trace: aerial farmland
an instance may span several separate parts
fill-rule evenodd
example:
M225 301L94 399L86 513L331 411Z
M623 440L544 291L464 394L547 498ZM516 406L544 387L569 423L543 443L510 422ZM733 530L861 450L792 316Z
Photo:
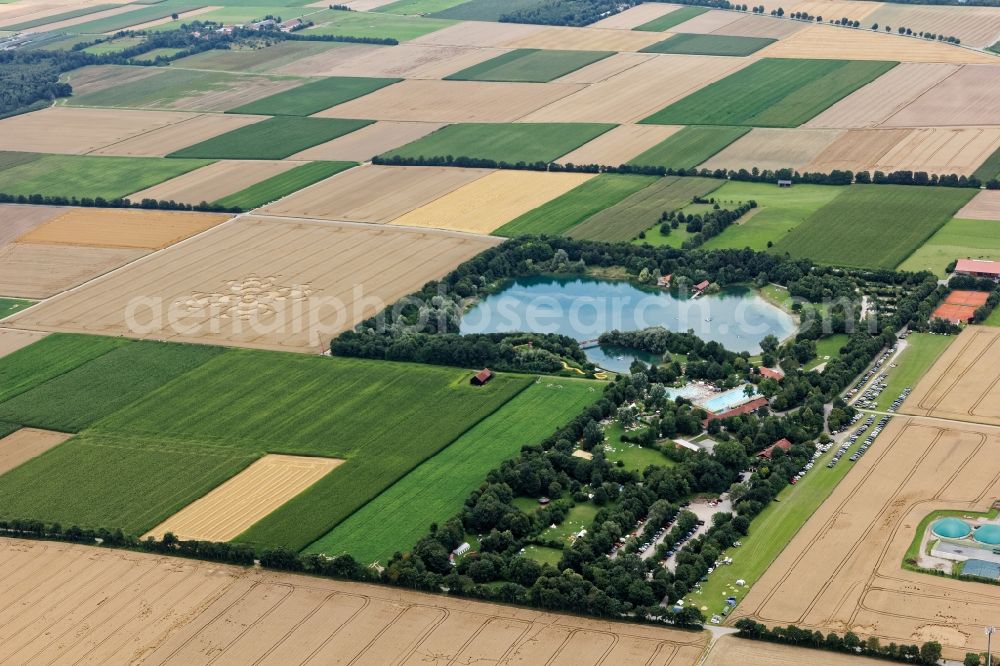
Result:
M988 630L1000 621L1000 135L1000 7L993 2L770 1L752 6L721 0L442 0L256 1L0 0L0 662L15 663L661 664L990 664Z

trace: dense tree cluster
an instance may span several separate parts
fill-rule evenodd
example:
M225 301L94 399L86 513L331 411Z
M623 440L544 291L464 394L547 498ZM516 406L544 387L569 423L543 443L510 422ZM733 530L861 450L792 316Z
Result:
M676 229L683 225L686 231L693 235L682 243L682 249L692 249L700 246L706 241L718 235L749 212L757 207L756 201L751 200L740 204L734 209L724 209L712 199L713 209L703 214L696 213L687 215L681 211L665 211L661 216L661 223L659 229L661 235L668 235L672 229Z
M543 0L542 2L501 14L499 18L501 22L567 26L585 26L639 4L643 0Z

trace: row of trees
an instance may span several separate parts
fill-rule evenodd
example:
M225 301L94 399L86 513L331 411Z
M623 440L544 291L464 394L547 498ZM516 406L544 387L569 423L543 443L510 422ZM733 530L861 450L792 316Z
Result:
M105 208L133 208L186 211L221 212L237 213L242 212L242 208L202 202L198 204L190 204L169 200L143 199L137 202L126 199L106 199L102 197L82 197L82 198L40 194L22 195L9 194L0 192L0 203Z

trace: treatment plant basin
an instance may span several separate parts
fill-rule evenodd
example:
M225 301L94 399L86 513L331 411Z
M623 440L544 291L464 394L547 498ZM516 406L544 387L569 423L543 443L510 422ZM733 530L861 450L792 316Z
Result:
M931 529L934 535L940 538L955 539L961 539L967 537L972 531L971 527L965 522L957 518L952 517L948 517L937 520L932 524Z
M988 524L980 527L975 531L974 538L977 542L992 546L1000 545L1000 525L992 524Z

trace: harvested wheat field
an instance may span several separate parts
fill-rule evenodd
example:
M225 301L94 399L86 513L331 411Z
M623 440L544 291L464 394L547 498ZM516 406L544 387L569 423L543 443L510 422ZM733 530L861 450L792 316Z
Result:
M123 156L139 156L162 157L186 147L205 141L221 134L264 120L268 116L261 116L238 114L213 114L196 115L190 118L124 140L109 144L91 152L96 155Z
M625 163L661 142L682 128L681 126L658 125L633 125L620 125L558 159L556 162L562 164L593 164L617 166Z
M946 658L959 659L982 644L983 627L1000 615L1000 588L992 585L961 581L905 570L901 565L920 521L935 509L984 511L1000 496L1000 476L995 463L1000 452L1000 431L997 427L896 416L798 533L731 614L730 621L747 615L769 626L795 624L803 628L842 633L851 630L863 638L876 635L883 644L940 641Z
M62 291L72 288L136 259L146 253L142 250L115 248L81 247L62 245L12 243L0 248L0 292L6 296L36 299L46 298Z
M25 32L51 32L62 31L75 25L95 20L102 19L137 10L143 7L140 5L123 5L100 11L41 25L29 29Z
M522 120L526 122L602 122L625 123L637 121L705 86L749 64L748 58L677 55L656 56L629 69L527 115Z
M811 15L823 15L824 19L845 17L854 20L861 20L878 9L879 4L875 2L852 0L805 0L795 3L791 9L786 8L786 12L791 11L805 12Z
M197 204L203 202L212 202L249 187L257 183L296 167L299 163L291 161L241 160L221 160L148 188L131 194L129 198L135 201L142 201L143 199L172 200L183 203Z
M963 44L980 48L990 46L1000 39L1000 11L995 7L984 7L900 5L880 5L876 11L870 14L870 21L895 27L901 25L911 28L914 32L927 31L948 36L958 37Z
M352 57L343 59L336 65L323 72L324 76L360 76L417 79L438 79L506 53L507 49L428 45L405 43L388 50L364 51Z
M56 330L314 353L324 349L332 336L352 326L502 240L434 231L416 231L317 221L290 221L246 216L229 221L187 242L167 249L9 319L8 325L35 330Z
M733 11L711 10L699 15L669 29L674 33L699 34L709 34L744 18L745 14ZM664 33L652 33L659 34L663 39Z
M526 171L496 171L392 221L393 225L427 228L437 228L474 233L487 234L525 213L565 193L593 177L593 174L566 173L541 173Z
M317 54L295 60L272 70L268 73L275 74L306 76L329 76L330 72L340 68L342 63L349 59L366 54L378 52L388 54L397 46L382 46L362 44L352 44L340 43L334 47Z
M216 112L223 112L296 87L302 84L301 79L281 78L259 75L247 75L233 78L227 85L222 85L210 90L192 90L191 94L170 101L161 105L164 109ZM158 102L155 106L161 106Z
M0 439L0 475L7 472L29 460L42 454L69 439L74 435L70 434L32 428L22 428L4 438ZM0 331L0 345L4 344L2 331Z
M960 65L936 63L903 63L844 98L803 125L808 128L861 128L878 126L928 90L959 70Z
M0 358L29 345L49 335L43 332L29 331L14 329L0 328Z
M1000 222L1000 190L983 190L976 195L970 202L956 213L955 217L961 219L995 220Z
M0 248L45 222L69 210L63 207L43 206L33 206L14 204L0 204L0 244Z
M783 20L760 15L745 16L714 31L710 34L717 35L755 37L777 39L782 39L805 28L808 25L798 21Z
M567 50L617 51L638 51L665 38L664 33L570 27L549 27L537 33L514 39L503 45L512 48L525 48Z
M970 175L1000 147L1000 127L987 128L931 128L913 129L893 148L888 151L875 165L877 169L887 172L902 170L925 171L929 173Z
M66 80L72 84L74 96L78 96L111 88L127 86L160 73L159 68L143 66L95 65L81 68L70 72L65 75Z
M176 20L173 15L148 21L134 25L128 26L124 29L135 31L147 30L151 28L178 20L184 20L192 18L202 14L221 9L224 7L210 5L209 6L199 7L188 11L178 12ZM104 34L114 34L114 31Z
M904 108L885 121L884 126L907 127L986 125L1000 125L1000 78L1000 64L985 66L965 66L925 92Z
M824 25L812 25L757 52L758 57L873 60L911 62L933 62L958 64L995 62L995 57L980 52L936 42L904 36Z
M0 568L19 573L0 582L0 613L9 620L0 647L0 658L22 662L125 663L167 664L252 663L264 665L318 663L393 664L446 663L573 664L577 666L629 663L655 663L659 666L694 666L707 644L708 633L603 621L371 585L77 545L1 539Z
M115 248L147 249L152 250L161 249L204 231L230 218L230 214L146 210L136 209L102 209L78 208L69 210L20 237L18 242L57 245L70 245Z
M677 10L680 6L657 2L640 4L591 24L589 27L603 29L616 29L629 30Z
M936 417L996 425L1000 425L1000 329L980 326L968 326L956 339L921 380L903 405L900 411L907 414Z
M142 111L60 107L52 107L0 120L0 144L4 150L64 154L84 154L144 133L193 118L195 114L164 111Z
M255 523L312 485L344 461L339 459L282 455L264 455L246 469L172 516L142 537L152 536L159 539L169 531L184 540L229 541L248 529Z
M833 170L872 171L881 158L890 150L904 140L911 130L907 129L857 129L844 132L802 168L806 171L828 173Z
M447 46L461 46L481 48L492 47L505 47L509 42L545 31L547 27L543 26L525 24L472 21L464 21L454 25L438 30L409 41L408 44L425 44Z
M606 80L641 63L658 57L654 54L622 52L606 57L554 80L557 83L576 83L591 84Z
M367 165L349 170L291 195L262 209L263 213L272 215L373 223L385 223L489 174L491 170L438 167L395 167Z
M406 80L318 113L316 117L345 118L363 118L381 120L438 122L446 123L469 122L510 122L582 89L580 85L563 84L513 83L466 81Z
M796 129L755 128L728 146L699 166L708 169L751 169L756 166L761 169L775 170L785 168L801 169L812 161L843 134L843 130L818 130Z
M884 666L886 661L827 651L819 651L787 645L741 639L736 636L722 636L714 643L705 659L700 666L732 666L736 664L740 666L800 666L804 664L814 663L826 666Z
M444 126L444 123L434 123L379 121L331 141L307 149L288 158L292 160L341 160L361 162L369 161L375 156L417 140Z

